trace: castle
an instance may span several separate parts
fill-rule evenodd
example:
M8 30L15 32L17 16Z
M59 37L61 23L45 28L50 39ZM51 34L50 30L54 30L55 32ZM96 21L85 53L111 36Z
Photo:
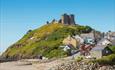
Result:
M72 14L69 15L65 13L65 14L62 15L60 20L58 21L57 22L54 18L51 23L59 23L67 25L75 25L74 15ZM49 23L48 21L47 24Z
M71 25L74 25L75 24L74 15L73 14L67 15L69 14L64 14L61 16L61 20L60 18L59 23Z

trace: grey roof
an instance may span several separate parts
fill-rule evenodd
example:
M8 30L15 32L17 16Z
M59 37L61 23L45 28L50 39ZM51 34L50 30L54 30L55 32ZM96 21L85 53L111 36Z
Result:
M107 40L107 41L112 42L105 38L103 38L99 41L98 42L97 44L100 45L103 41Z
M97 45L98 46L96 46L93 48L91 49L96 51L97 50L102 50L106 47L104 46Z
M99 41L102 42L106 40L109 41L109 39L105 38L103 38Z

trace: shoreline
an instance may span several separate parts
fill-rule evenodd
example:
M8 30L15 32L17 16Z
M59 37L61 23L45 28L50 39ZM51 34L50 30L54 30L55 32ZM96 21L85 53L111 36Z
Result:
M72 68L76 67L74 68L78 67L78 69L81 69L85 67L86 65L87 67L86 68L92 67L96 69L97 65L98 67L98 69L105 70L102 68L108 68L109 70L109 68L113 70L115 69L115 65L111 66L112 65L105 65L101 66L98 64L94 63L92 64L93 63L90 64L89 62L88 66L86 62L85 64L85 61L78 62L72 59L68 58L65 58L61 59L50 60L46 60L32 59L25 59L16 61L12 61L0 63L0 70L56 70L54 69L59 70L61 69L58 68L63 68L62 70L69 70L64 68L68 68L70 68L68 69ZM69 67L68 66L69 64Z

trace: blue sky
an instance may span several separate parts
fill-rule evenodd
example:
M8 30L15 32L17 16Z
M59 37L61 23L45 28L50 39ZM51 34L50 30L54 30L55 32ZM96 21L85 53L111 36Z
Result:
M97 30L104 32L107 32L108 30L115 31L115 0L0 0L0 50L1 52L5 51L6 48L17 41L30 29L34 29L39 27L45 24L46 21L50 21L55 18L55 19L59 19L61 15L61 14L66 13L71 14L75 14L75 18L76 22L77 23L81 25L88 25L92 27Z

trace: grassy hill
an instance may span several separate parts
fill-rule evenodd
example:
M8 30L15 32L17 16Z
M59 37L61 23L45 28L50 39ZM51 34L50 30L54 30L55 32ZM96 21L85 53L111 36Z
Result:
M88 26L72 25L64 25L60 23L49 23L51 24L47 24L37 29L33 30L29 30L19 41L12 45L4 52L2 56L6 57L7 58L31 58L35 57L39 55L42 55L46 57L51 58L55 57L58 58L67 56L67 52L65 52L58 46L63 45L62 42L63 39L69 35L73 35L77 34L90 32L93 29Z

